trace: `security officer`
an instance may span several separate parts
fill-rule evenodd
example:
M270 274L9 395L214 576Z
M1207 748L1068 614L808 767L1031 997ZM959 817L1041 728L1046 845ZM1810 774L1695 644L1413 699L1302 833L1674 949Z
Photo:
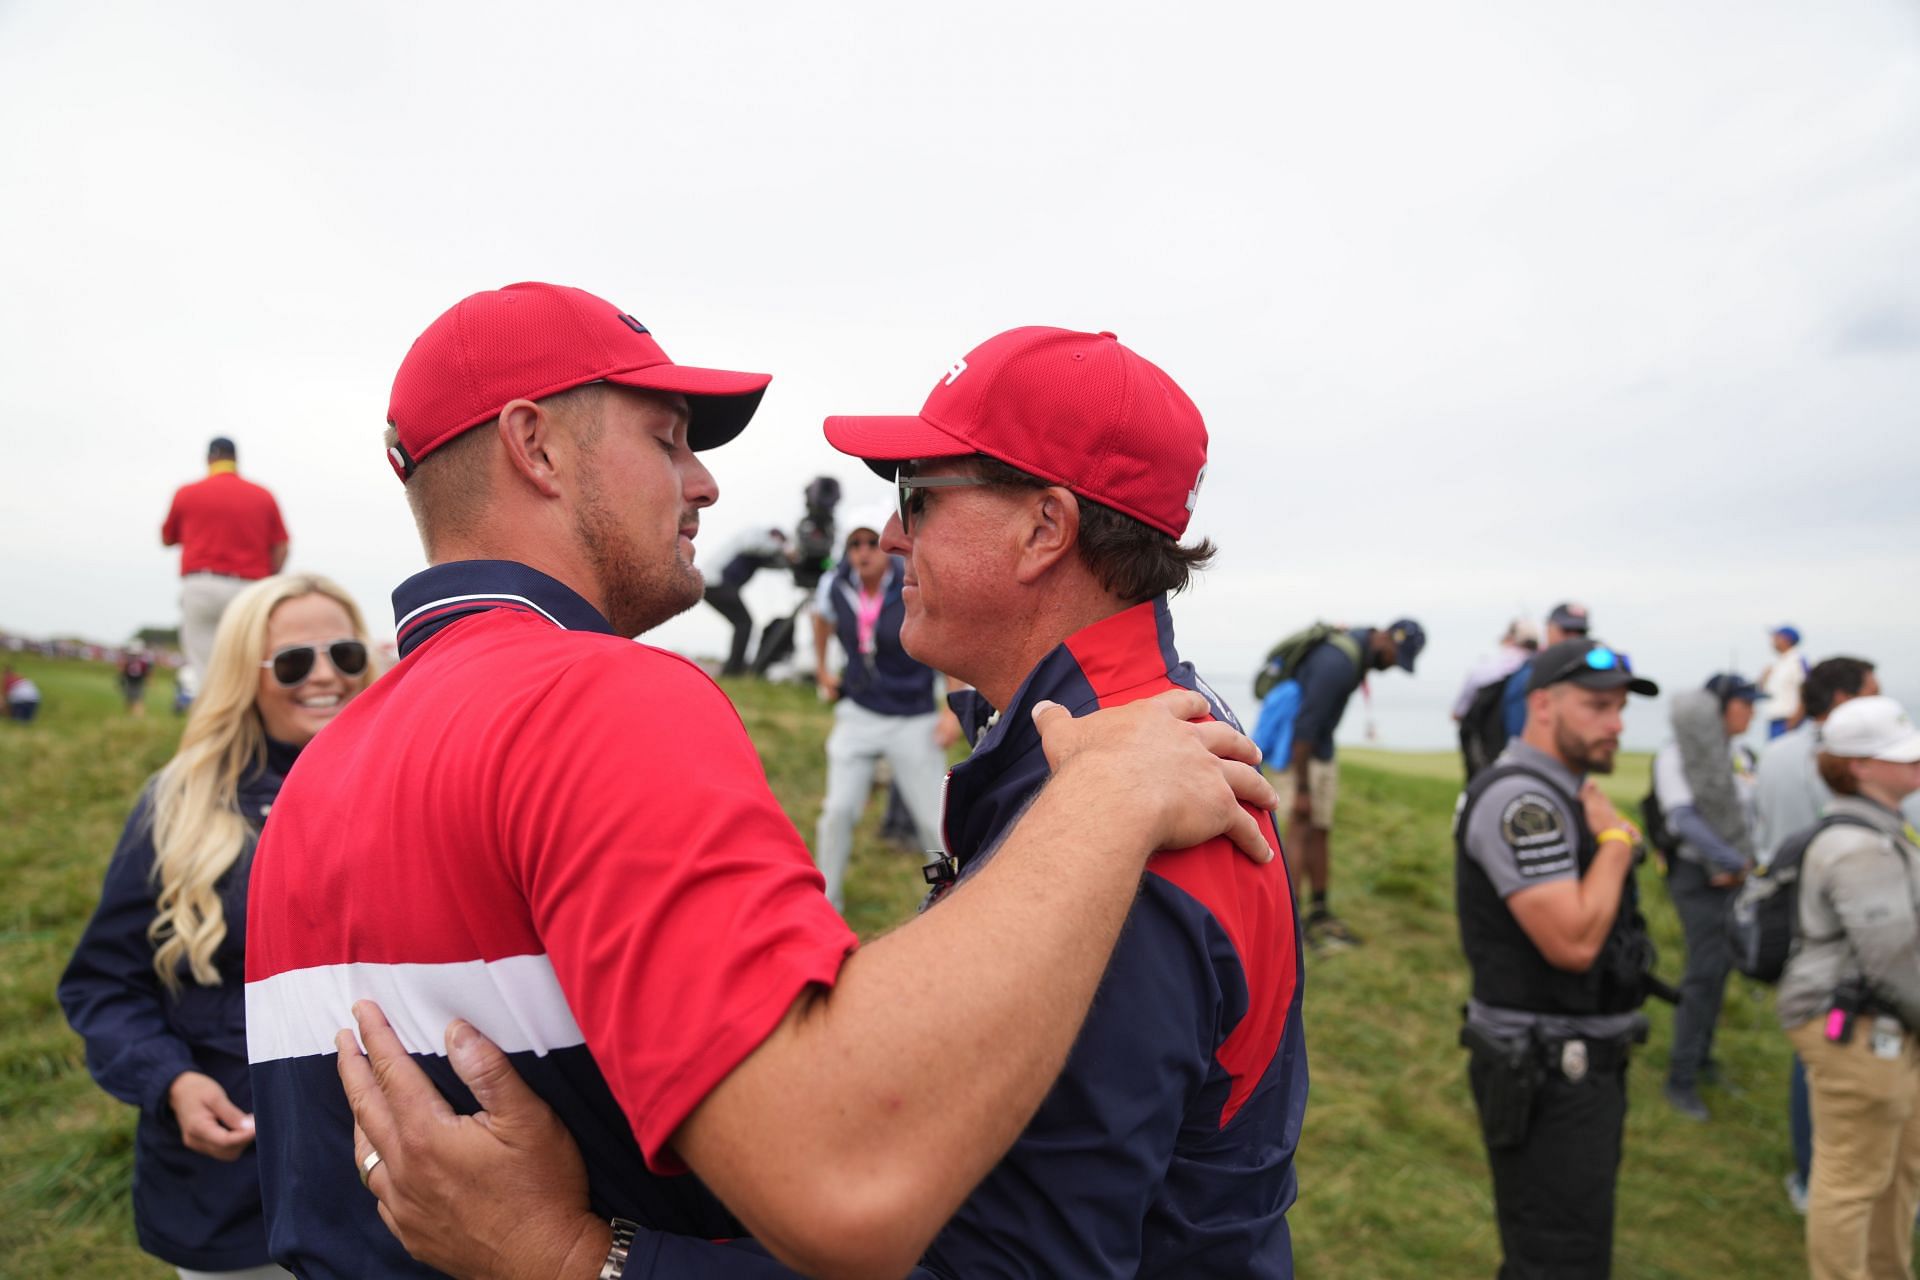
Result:
M1502 1279L1602 1277L1609 1275L1615 1188L1624 1119L1627 1046L1645 1039L1646 1019L1637 1009L1660 984L1651 977L1652 949L1635 900L1632 875L1641 835L1586 775L1612 772L1627 694L1657 695L1657 685L1632 673L1626 656L1581 635L1549 646L1532 664L1526 728L1466 790L1456 818L1456 893L1463 946L1473 974L1462 1042L1471 1050L1469 1077L1489 1154L1504 1258Z

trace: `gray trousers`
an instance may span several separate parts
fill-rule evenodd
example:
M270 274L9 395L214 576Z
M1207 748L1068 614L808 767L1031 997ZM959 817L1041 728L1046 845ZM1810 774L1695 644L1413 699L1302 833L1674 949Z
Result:
M844 698L835 706L835 725L827 740L828 767L827 788L817 833L816 860L826 880L826 893L837 909L843 906L843 879L851 849L854 828L869 799L877 760L886 758L920 834L923 850L940 848L940 796L946 770L945 752L933 742L938 712L909 716L882 715Z
M181 578L181 646L188 666L194 674L196 693L205 675L211 656L218 625L228 603L255 580L196 572Z
M1732 962L1727 932L1727 909L1736 888L1710 886L1708 869L1697 863L1676 857L1668 879L1669 892L1683 927L1686 951L1685 970L1679 987L1683 997L1674 1014L1674 1035L1668 1083L1677 1088L1694 1088L1698 1073L1711 1057L1713 1039Z

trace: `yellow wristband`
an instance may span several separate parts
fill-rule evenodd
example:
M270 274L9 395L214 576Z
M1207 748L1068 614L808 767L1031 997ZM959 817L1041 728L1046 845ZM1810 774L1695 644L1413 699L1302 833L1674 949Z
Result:
M1635 842L1631 833L1622 827L1611 827L1596 834L1596 845L1605 843L1610 840L1617 840L1630 846Z

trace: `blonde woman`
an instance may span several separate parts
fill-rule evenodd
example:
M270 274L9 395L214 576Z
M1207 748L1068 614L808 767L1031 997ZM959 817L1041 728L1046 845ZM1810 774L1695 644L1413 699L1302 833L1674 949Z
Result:
M370 642L358 607L342 589L320 576L287 575L263 579L237 596L222 616L203 684L175 755L145 787L108 866L101 902L58 986L68 1021L85 1040L88 1069L106 1091L138 1108L133 1205L141 1248L177 1267L183 1280L204 1276L281 1277L288 1274L270 1265L255 1162L244 1019L243 948L249 862L262 824L297 753L366 685L372 674Z

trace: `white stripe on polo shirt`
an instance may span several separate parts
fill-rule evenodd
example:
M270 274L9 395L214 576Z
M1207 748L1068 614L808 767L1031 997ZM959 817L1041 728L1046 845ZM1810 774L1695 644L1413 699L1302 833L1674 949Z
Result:
M429 602L420 606L397 621L395 628L396 634L404 630L413 619L429 611L456 604L479 601L509 601L523 604L562 629L567 629L558 619L530 599L523 596L500 593L476 593L448 597Z
M585 1044L547 955L519 955L499 960L422 964L349 963L290 970L245 985L249 1060L254 1063L335 1053L335 1032L352 1025L351 1006L365 998L376 1002L409 1053L443 1055L446 1026L457 1017L468 1020L508 1053L532 1052L538 1055Z

